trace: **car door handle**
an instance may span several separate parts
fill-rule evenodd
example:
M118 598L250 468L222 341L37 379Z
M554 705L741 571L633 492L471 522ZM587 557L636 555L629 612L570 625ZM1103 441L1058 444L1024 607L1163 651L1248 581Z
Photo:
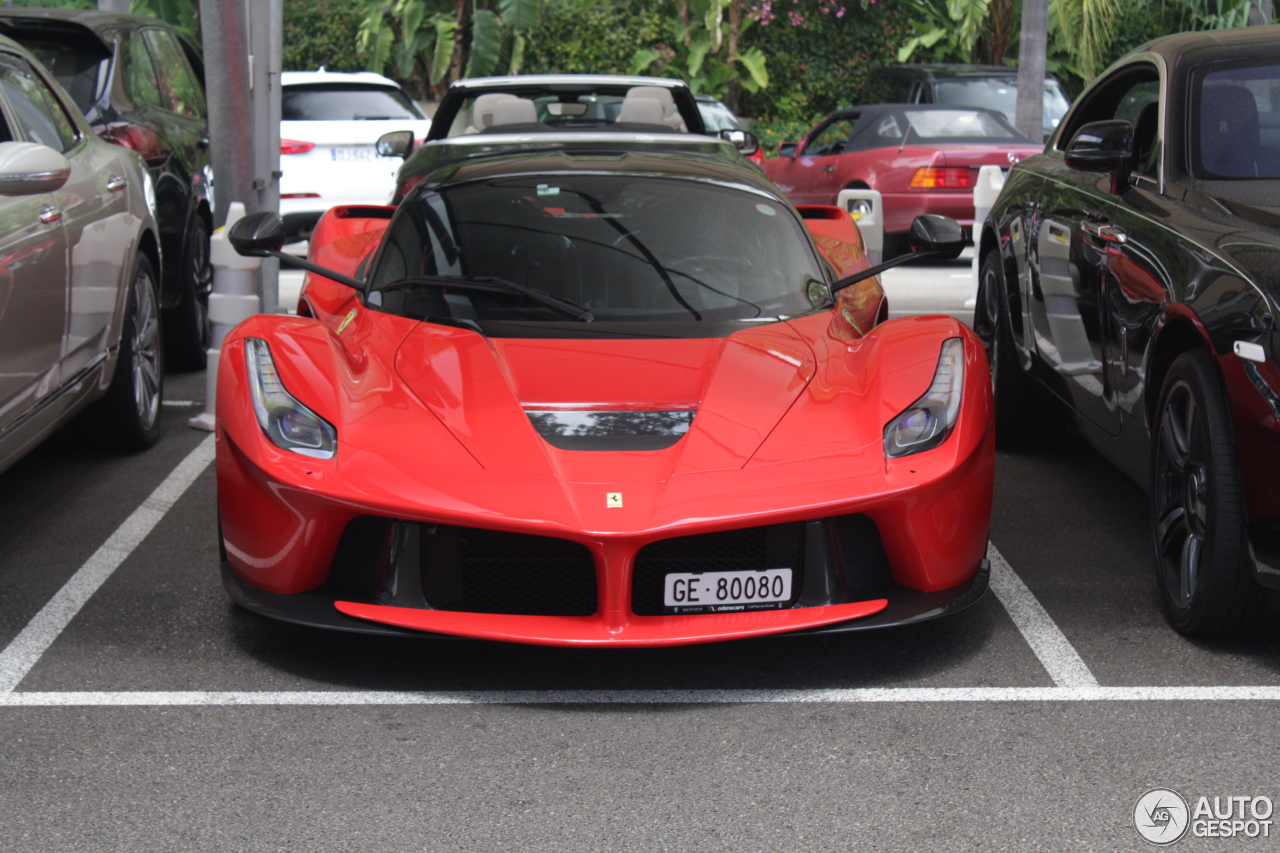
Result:
M39 215L40 221L47 224L55 222L61 219L63 214L61 210L55 206L50 205L43 208Z
M825 172L830 173L835 171L835 165L829 165L824 167L822 171Z
M117 175L113 175L108 178L105 187L110 192L117 192L126 188L128 184L126 179Z
M1083 229L1092 236L1107 242L1122 244L1127 243L1127 232L1119 226L1106 224L1097 224L1086 221L1082 223Z

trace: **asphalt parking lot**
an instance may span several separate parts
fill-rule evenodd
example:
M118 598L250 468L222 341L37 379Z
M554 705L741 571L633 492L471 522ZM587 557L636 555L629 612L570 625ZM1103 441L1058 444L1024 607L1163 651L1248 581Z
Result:
M83 448L61 434L0 477L0 769L0 849L7 851L349 850L520 851L1144 850L1133 824L1134 803L1148 789L1167 786L1187 797L1280 796L1276 770L1280 737L1280 634L1232 642L1191 642L1174 633L1161 618L1148 551L1144 494L1083 445L1070 439L1053 451L999 455L992 531L993 589L973 608L948 620L864 634L779 638L659 650L594 651L338 635L271 622L233 607L220 586L210 440L185 425L204 399L202 373L169 376L164 439L146 455L118 457ZM963 261L885 282L896 310L964 311ZM1209 851L1275 849L1274 839L1185 837L1178 848Z

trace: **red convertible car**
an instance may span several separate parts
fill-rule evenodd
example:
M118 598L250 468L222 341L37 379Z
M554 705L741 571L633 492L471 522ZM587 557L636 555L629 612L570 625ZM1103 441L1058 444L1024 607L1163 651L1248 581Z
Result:
M918 104L867 105L836 111L815 127L802 143L781 143L778 157L765 162L765 173L797 204L834 205L841 190L852 188L875 189L883 195L886 258L906 249L906 236L915 216L925 213L946 215L971 230L974 216L973 192L981 165L998 165L1005 169L1024 158L1041 153L1042 147L1020 133L999 113L984 109Z
M316 225L298 317L259 315L236 327L223 344L217 391L217 468L224 582L235 601L259 613L304 624L383 633L419 632L563 646L648 646L693 643L804 630L843 630L919 621L964 608L984 592L994 464L991 389L983 346L966 326L942 316L886 320L885 298L847 213L831 207L794 208L752 167L635 142L618 149L493 153L428 174L398 208L334 207ZM279 219L264 212L238 222L229 237L243 253L276 255L285 238ZM916 225L919 247L947 257L960 252L964 237L954 222L925 217Z

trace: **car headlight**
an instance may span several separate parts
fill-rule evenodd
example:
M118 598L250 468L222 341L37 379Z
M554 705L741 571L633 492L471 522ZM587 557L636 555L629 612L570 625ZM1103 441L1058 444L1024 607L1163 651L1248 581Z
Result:
M336 429L289 394L281 382L266 341L249 337L245 341L246 359L253 405L257 420L264 433L272 443L279 447L305 456L322 459L332 458L336 451Z
M957 421L960 407L964 373L964 344L961 338L951 338L943 342L940 356L932 382L927 392L886 425L884 433L885 454L889 457L901 457L937 447L947 438Z

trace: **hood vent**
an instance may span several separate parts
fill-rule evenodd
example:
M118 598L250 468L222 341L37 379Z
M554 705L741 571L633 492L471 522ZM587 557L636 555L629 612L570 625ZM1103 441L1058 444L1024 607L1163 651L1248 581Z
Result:
M537 432L551 445L560 449L578 451L632 451L665 449L675 444L687 433L695 414L693 410L660 410L642 411L620 410L559 410L529 409L526 413Z

